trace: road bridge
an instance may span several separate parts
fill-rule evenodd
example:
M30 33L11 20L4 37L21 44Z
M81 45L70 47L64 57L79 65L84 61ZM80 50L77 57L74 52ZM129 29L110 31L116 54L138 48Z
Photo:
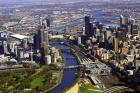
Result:
M80 68L84 68L84 65L71 65L69 66L64 66L63 69L75 69Z

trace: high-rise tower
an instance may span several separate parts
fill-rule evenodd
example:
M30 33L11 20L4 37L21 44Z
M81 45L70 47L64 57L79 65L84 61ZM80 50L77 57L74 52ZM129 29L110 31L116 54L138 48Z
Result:
M92 35L93 26L91 22L90 24L90 16L85 16L85 35L89 37L93 36Z
M122 15L120 15L120 26L125 25L125 17Z

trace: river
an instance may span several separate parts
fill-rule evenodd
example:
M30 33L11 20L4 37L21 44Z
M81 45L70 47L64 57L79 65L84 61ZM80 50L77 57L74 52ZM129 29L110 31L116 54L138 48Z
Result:
M105 26L107 27L108 26L113 26L113 27L117 26L118 28L119 25L110 21L118 19L116 18L118 17L114 16L100 12L96 11L95 11L93 12L92 12L90 16L93 16L91 17L95 20L93 21L97 21L101 23ZM109 17L110 20L108 20L105 18L103 17Z
M117 17L109 15L109 14L102 13L102 12L95 11L91 13L90 16L92 16L92 18L96 20L93 21L97 21L101 23L106 27L111 26L116 27L117 26L118 28L119 25L112 22L110 21L115 20L116 20ZM79 26L84 25L84 19L83 21L79 20L78 22L74 22L70 24L67 24L54 27L51 27L51 29L56 30L61 30L59 31L69 28L76 26ZM109 21L103 17L106 17L104 16L109 17L110 17L111 20Z
M53 93L58 93L64 89L68 88L69 87L75 82L76 78L76 73L77 73L76 69L71 69L67 70L64 70L63 75L62 82L55 88L50 92ZM60 49L63 49L62 54L63 54L65 63L64 66L77 65L78 63L75 57L70 50L63 50L68 47L67 46L59 44L57 44L53 45L53 46Z

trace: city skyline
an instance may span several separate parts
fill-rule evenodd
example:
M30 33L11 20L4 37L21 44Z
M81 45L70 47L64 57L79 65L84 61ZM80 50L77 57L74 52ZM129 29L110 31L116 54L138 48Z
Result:
M140 93L140 11L139 0L119 0L75 0L7 0L0 0L0 93Z

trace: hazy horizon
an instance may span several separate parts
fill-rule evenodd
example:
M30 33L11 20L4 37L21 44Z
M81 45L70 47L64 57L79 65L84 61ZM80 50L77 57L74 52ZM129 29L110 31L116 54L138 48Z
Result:
M139 0L99 0L101 1L97 0L0 0L0 4L61 4L70 3L83 2L93 1L94 2L116 2L114 3L123 2L136 2L134 3L139 2L140 2Z
M64 3L88 2L88 1L93 1L94 2L95 1L95 2L112 2L112 1L116 1L116 0L101 0L99 1L99 0L0 0L0 3L10 4L11 3L11 4L16 4L16 3L38 3L39 4L39 3L43 3L44 1L45 3L53 3L53 4L56 3L59 4L60 3L60 4L63 4ZM118 0L117 1L118 1ZM124 0L123 1L124 1Z
M70 3L81 2L94 1L96 0L85 0L87 1L83 0L75 0L77 1L73 0L0 0L0 2L5 4L9 4L12 3L10 4L23 3L44 3L42 2L51 3Z

